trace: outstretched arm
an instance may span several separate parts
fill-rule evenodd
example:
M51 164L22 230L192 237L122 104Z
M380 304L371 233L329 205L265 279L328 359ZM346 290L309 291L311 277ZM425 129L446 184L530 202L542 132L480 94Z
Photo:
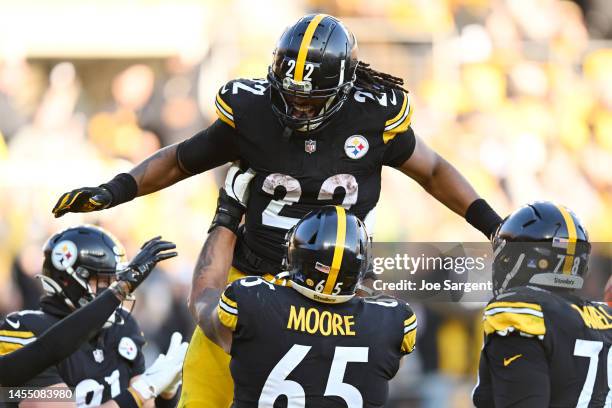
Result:
M454 212L465 218L472 225L490 238L501 221L501 217L477 194L475 190L467 180L457 169L424 143L417 135L413 154L398 168L404 173L416 181L430 194Z
M82 187L63 194L59 199L52 211L56 218L70 212L85 212L96 211L115 206L131 200L138 196L146 195L158 191L190 176L201 173L238 158L238 150L236 142L237 134L235 129L217 119L209 128L198 133L185 141L161 149L145 160L137 165L128 173L121 173L108 182L96 187Z

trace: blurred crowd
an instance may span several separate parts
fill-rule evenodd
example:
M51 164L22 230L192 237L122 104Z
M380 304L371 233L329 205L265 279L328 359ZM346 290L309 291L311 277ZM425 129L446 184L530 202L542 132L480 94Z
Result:
M40 272L42 243L56 230L82 222L98 224L112 231L124 244L132 257L143 242L156 234L176 242L180 256L166 263L139 293L133 309L148 338L150 354L165 347L173 329L189 335L193 327L185 305L193 267L213 214L219 182L224 178L224 168L191 178L163 191L103 212L54 219L50 211L61 193L80 186L97 185L128 169L161 147L185 139L214 121L213 93L231 77L264 77L277 36L302 13L323 12L343 18L359 39L360 58L379 70L405 78L414 108L413 127L422 138L462 172L499 213L505 215L518 206L534 199L550 199L572 208L588 228L592 241L612 242L612 32L612 3L606 1L510 0L314 0L292 3L271 0L255 7L245 0L228 2L208 1L211 12L208 47L191 53L149 58L35 58L16 47L0 47L0 316L20 308L36 309L40 290L34 276ZM420 330L417 359L408 359L391 390L398 407L468 407L480 345L480 311L476 308L416 307ZM385 169L374 239L385 241L482 241L484 237L394 169Z

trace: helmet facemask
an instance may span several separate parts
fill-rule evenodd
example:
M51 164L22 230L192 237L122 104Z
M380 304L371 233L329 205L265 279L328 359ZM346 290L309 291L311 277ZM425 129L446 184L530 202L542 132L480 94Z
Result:
M271 87L271 103L272 109L285 127L302 132L309 132L322 128L336 112L340 110L353 86L353 80L340 86L328 89L312 90L312 82L306 81L298 82L289 77L279 79L270 66L268 77Z

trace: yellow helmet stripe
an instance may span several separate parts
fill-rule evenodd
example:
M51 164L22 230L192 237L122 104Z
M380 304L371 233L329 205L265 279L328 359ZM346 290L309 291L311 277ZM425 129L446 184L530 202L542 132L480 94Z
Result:
M339 206L335 207L337 214L337 231L334 251L331 268L323 291L324 294L331 294L335 286L338 274L341 266L344 250L346 234L346 213L343 207Z
M311 41L315 31L317 27L321 20L327 16L326 14L318 14L311 20L305 32L301 43L296 62L294 78L295 81L302 81L306 59Z
M570 274L574 260L575 250L576 245L577 237L576 227L572 216L566 208L557 205L558 209L562 215L566 224L566 227L568 234L567 255L564 262L563 269L563 274Z

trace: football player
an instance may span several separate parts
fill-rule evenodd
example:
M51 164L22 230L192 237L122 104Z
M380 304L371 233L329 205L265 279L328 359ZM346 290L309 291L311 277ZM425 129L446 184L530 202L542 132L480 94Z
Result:
M519 209L508 217L499 228L494 239L493 283L495 296L485 308L484 317L485 342L481 355L478 384L472 397L476 407L513 407L520 408L563 407L612 407L612 309L605 304L583 300L573 293L582 287L590 251L590 245L585 228L570 210L549 202L535 202Z
M40 278L47 295L41 299L39 311L21 311L8 315L0 328L0 352L7 353L33 341L55 323L93 301L96 296L108 289L119 290L114 278L137 286L143 275L148 275L158 262L176 256L175 245L158 237L146 242L131 263L127 263L123 246L109 233L98 227L85 225L67 229L52 236L44 246L43 272ZM27 387L69 386L75 388L76 406L81 407L105 406L138 407L149 401L154 402L159 406L171 406L180 382L180 372L188 343L181 344L181 334L174 333L167 355L161 355L146 372L141 348L145 341L135 320L127 310L118 308L101 330L67 358L38 375L19 385ZM28 407L43 406L43 402L23 401L19 406ZM68 331L62 336L72 336Z
M288 234L286 246L286 272L279 274L274 284L255 276L236 280L223 291L213 287L206 288L196 303L198 323L208 337L231 355L231 373L235 383L233 407L273 407L282 401L287 407L384 407L388 394L388 382L397 372L401 358L414 350L417 324L416 317L408 305L393 298L382 296L367 298L355 297L355 290L366 270L369 259L370 243L364 224L341 206L324 206L306 215ZM231 252L235 240L231 231L218 227L211 233L205 246L210 253ZM228 268L232 258L226 258L225 262L212 259L209 268ZM324 287L332 288L328 294Z
M382 166L395 167L417 182L434 197L490 238L501 219L458 171L417 137L411 127L413 107L401 79L374 70L358 59L356 37L337 19L329 15L317 14L303 17L283 33L277 45L266 79L240 79L231 81L221 87L214 101L218 118L211 126L183 142L163 148L127 173L122 173L101 186L79 188L62 194L53 210L56 218L68 212L88 212L112 207L167 187L183 179L209 170L230 161L240 160L256 172L249 188L250 197L245 217L245 227L238 240L229 280L248 274L278 273L281 269L284 237L287 231L312 209L331 204L340 205L356 214L373 231L374 211L380 195ZM232 388L226 358L197 328L192 339L184 371L183 401L211 407L227 407ZM220 373L204 379L202 371Z
M0 353L0 385L13 386L24 383L29 379L39 374L48 367L59 363L77 350L80 346L97 332L121 304L150 273L151 269L146 268L141 272L135 269L131 275L119 274L116 281L109 286L108 290L102 293L91 302L55 324L39 337L27 339L21 345L21 341L8 346L4 344L3 349ZM67 337L63 336L66 332L71 334Z

